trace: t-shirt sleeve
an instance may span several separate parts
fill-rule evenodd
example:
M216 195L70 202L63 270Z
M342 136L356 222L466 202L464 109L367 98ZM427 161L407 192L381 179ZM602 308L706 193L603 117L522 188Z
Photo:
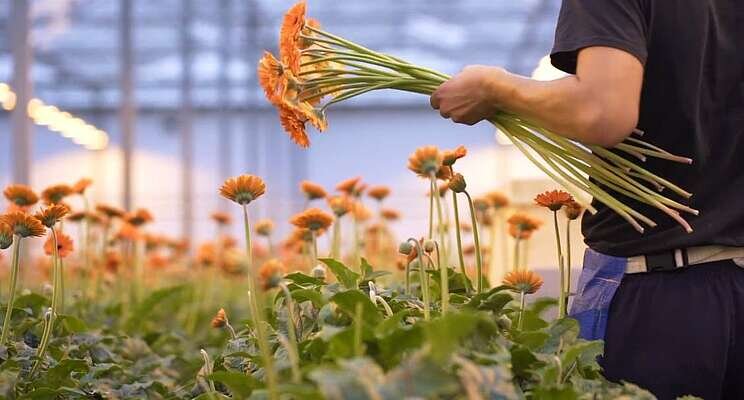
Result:
M616 48L627 52L639 59L644 66L648 55L646 38L647 26L641 0L563 0L556 29L554 45L551 54L551 62L555 67L568 73L575 74L578 54L581 49L594 46L603 46Z

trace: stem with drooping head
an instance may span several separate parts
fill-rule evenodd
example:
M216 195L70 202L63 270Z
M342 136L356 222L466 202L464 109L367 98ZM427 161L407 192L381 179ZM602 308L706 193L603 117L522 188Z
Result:
M412 242L416 249L417 253L417 259L419 266L419 276L422 295L422 299L424 304L424 319L429 321L430 317L430 302L429 293L428 276L425 270L423 259L423 249L419 241L413 238L410 238L406 241Z
M464 190L464 192L468 200L471 218L471 226L472 224L474 242L476 261L476 292L481 293L483 289L482 262L481 250L480 245L478 228L476 214L472 198L468 192Z

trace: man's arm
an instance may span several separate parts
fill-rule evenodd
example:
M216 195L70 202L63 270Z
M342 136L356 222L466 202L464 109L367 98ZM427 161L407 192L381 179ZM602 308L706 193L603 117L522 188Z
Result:
M623 141L637 125L643 74L643 66L637 58L625 51L608 47L590 47L579 51L576 74L553 81L538 81L512 74L500 68L483 66L470 66L443 84L431 97L431 105L445 117L457 122L472 125L495 114L499 110L505 110L525 117L558 134L583 143L611 147Z

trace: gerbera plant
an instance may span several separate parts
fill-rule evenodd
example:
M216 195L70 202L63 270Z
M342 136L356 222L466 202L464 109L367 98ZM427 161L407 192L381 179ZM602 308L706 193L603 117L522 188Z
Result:
M560 275L559 306L559 317L563 318L566 314L568 294L567 287L565 259L561 247L561 240L558 219L558 212L564 207L575 202L571 195L563 191L554 190L542 193L536 196L535 201L539 206L546 207L552 212L554 221L554 228L555 232L558 264Z
M523 315L525 307L525 298L527 294L534 294L540 289L543 283L543 279L534 272L526 270L510 271L503 279L503 284L511 287L515 291L520 294L520 306L517 326L520 331L522 329Z
M305 148L311 144L305 128L308 122L321 132L329 126L324 113L332 105L375 90L392 89L428 95L432 94L450 76L425 67L409 63L402 59L375 51L321 29L319 22L305 17L306 6L304 0L293 6L285 15L280 32L280 58L266 52L258 64L259 80L269 101L277 108L282 125L296 143ZM657 223L614 196L613 192L656 208L675 220L689 233L693 230L681 213L697 215L698 211L656 190L665 187L685 200L693 194L638 165L649 157L690 164L691 159L675 155L639 139L640 131L612 149L578 143L562 137L520 116L500 111L489 120L507 136L521 152L539 168L579 198L578 193L584 192L613 210L640 232L644 231L643 225L653 227ZM591 214L597 211L590 205L585 206Z

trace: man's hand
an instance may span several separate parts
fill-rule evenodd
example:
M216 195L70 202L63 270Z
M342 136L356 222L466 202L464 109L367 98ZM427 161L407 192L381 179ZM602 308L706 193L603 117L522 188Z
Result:
M441 85L432 95L430 101L433 108L439 110L442 117L451 119L455 122L470 125L477 123L494 115L498 109L499 85L499 80L504 79L508 74L503 68L475 65L466 67L451 79Z

